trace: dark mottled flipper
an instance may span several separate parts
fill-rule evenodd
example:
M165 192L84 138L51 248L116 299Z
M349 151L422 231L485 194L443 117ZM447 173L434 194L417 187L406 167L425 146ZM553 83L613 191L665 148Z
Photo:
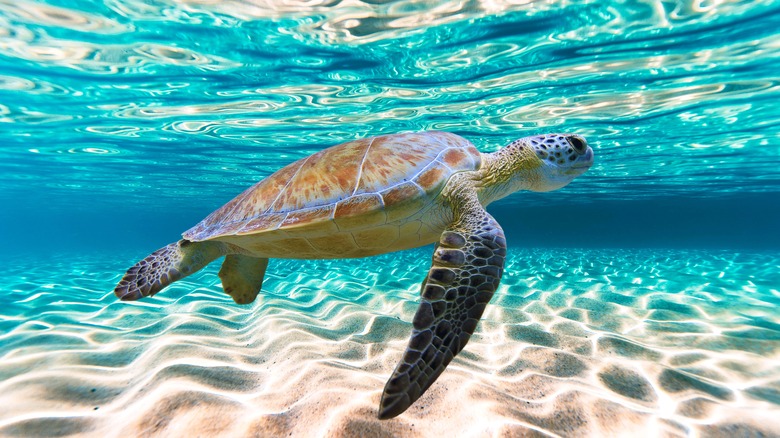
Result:
M506 242L501 227L477 202L470 202L462 212L457 213L456 222L443 233L433 256L433 264L423 285L421 302L413 321L413 333L403 357L385 386L379 409L379 419L392 418L402 413L423 394L467 343L500 281L506 252Z
M229 254L225 259L219 272L219 276L222 282L223 290L232 297L237 304L248 304L253 302L261 289L264 276L268 265L269 259L265 258L257 258L239 254Z
M170 284L203 268L209 263L224 254L225 249L221 243L213 242L192 242L185 240L180 240L156 251L130 268L115 288L114 293L123 301L135 300L155 294Z

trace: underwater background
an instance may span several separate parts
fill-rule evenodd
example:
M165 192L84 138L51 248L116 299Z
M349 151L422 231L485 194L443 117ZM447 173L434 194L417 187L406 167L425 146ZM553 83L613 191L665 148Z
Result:
M0 436L572 436L780 436L780 1L411 1L0 0ZM430 264L431 247L359 260L313 261L272 260L258 301L238 307L221 289L217 262L150 299L119 303L111 291L128 267L179 235L249 186L288 163L338 143L381 134L436 129L462 135L488 153L521 136L567 131L584 136L595 151L595 166L564 189L548 193L517 193L488 208L502 225L510 243L504 277L472 340L434 385L405 414L385 422L375 418L379 395L408 340L421 282Z

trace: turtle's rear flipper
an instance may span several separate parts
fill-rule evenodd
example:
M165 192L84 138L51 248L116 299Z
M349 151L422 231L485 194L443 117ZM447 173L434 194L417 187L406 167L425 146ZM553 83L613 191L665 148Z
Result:
M226 257L219 272L219 276L222 282L223 290L232 297L237 304L248 304L254 301L261 288L266 269L268 265L269 259L265 258L257 258L239 254L229 254Z
M124 301L136 300L146 296L150 296L155 294L172 283L202 269L209 263L224 254L224 248L222 244L215 242L191 242L184 239L170 244L156 251L130 268L116 287L114 291L117 297Z

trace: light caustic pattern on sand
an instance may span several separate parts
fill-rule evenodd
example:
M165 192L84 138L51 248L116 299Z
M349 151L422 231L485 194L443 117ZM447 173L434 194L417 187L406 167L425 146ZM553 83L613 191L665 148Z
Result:
M780 434L780 316L776 309L780 303L778 254L741 254L670 251L526 250L510 247L504 280L469 344L425 395L401 417L387 421L376 420L376 408L383 386L406 343L430 251L424 249L354 261L273 261L260 299L252 306L237 306L221 292L215 266L178 283L156 297L134 303L118 303L110 291L122 266L135 257L60 258L50 262L11 262L0 302L0 436L49 436L52 432L93 436L177 435L346 436L359 434L424 436L431 430L482 436L495 434L561 436L631 433L677 436L698 434L732 436L742 433Z

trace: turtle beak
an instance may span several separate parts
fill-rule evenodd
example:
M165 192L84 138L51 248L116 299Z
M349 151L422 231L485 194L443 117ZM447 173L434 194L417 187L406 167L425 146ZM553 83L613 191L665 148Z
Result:
M567 171L567 175L571 171L578 171L580 174L583 173L591 167L594 163L594 153L591 147L585 146L582 153L577 158Z

